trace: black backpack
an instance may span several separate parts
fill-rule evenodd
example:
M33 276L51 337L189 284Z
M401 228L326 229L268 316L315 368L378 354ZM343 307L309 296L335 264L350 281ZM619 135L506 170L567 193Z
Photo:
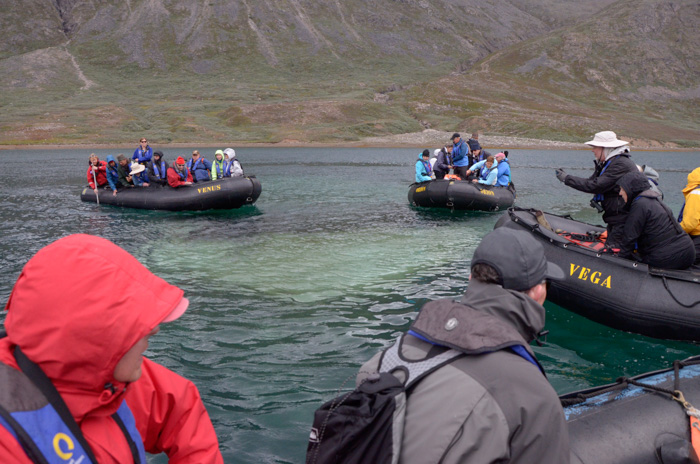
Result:
M353 463L394 464L398 462L403 432L407 393L424 377L465 354L450 348L432 357L413 362L401 359L399 355L403 336L393 346L385 350L379 363L379 372L370 375L355 390L337 397L321 406L315 413L308 446L306 460L306 464ZM391 373L400 370L405 373L406 381L402 382Z

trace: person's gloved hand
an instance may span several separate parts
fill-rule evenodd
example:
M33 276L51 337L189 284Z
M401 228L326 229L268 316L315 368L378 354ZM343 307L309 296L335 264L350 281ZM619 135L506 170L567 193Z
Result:
M555 171L557 179L562 182L565 182L565 180L568 175L562 168L559 168L555 170Z

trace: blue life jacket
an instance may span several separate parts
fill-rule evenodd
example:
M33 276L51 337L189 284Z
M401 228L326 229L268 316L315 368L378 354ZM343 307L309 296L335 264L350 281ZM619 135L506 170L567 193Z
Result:
M16 347L14 355L22 372L0 362L0 375L5 381L0 397L0 425L6 428L17 440L31 460L36 463L61 464L73 463L88 464L98 464L94 454L62 398L51 382L39 367L30 360ZM124 400L116 413L111 416L119 426L129 444L135 464L147 464L143 441L136 427L135 420L125 400Z
M154 161L153 164L153 170L155 175L157 179L162 179L167 177L166 174L165 161L161 160L160 166L160 170L159 171L158 166Z
M599 174L598 173L598 177L602 176L602 175L605 171L611 162L614 158L611 158L605 163L603 168ZM593 200L599 202L603 201L604 197L604 195L600 193L594 195Z
M480 174L481 179L485 181L488 177L490 173L494 168L493 164L491 168L489 168L485 165L487 164L484 164L481 169Z

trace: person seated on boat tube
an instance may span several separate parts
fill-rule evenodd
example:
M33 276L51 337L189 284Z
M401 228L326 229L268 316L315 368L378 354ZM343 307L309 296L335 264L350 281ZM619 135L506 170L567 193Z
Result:
M480 161L471 166L467 172L467 176L476 173L477 177L471 182L494 186L498 179L498 162L496 162L494 156L490 155L486 160Z
M92 153L89 157L89 166L87 172L87 178L90 188L97 194L98 188L106 186L108 183L106 175L106 170L107 162L99 160L96 154Z
M415 166L415 182L418 183L430 181L432 180L431 173L431 169L429 161L429 157L430 155L429 150L425 149L423 152L418 155L418 160Z
M117 164L113 155L108 155L107 157L106 176L109 186L113 193L113 197L117 195L119 182L119 173Z
M215 158L213 162L212 161L211 176L212 180L221 179L225 177L229 177L231 173L227 173L229 163L225 159L223 151L219 149L215 153Z
M437 149L433 152L436 157L436 161L433 167L433 171L436 179L444 179L445 175L449 174L451 167L451 155L448 151L447 147L443 147L442 149Z
M237 158L235 150L231 148L227 148L223 151L225 159L228 163L228 176L233 177L244 177L244 171L241 164Z
M659 185L659 176L658 172L649 166L645 165L637 165L638 170L646 176L649 182L651 189L656 192L660 194L662 201L664 198L664 196L658 185Z
M691 266L695 260L695 250L693 242L690 237L677 222L669 207L664 204L659 195L650 188L647 176L635 170L622 176L618 182L620 189L620 195L626 204L625 208L629 211L623 228L623 232L619 246L619 256L625 258L632 259L636 248L638 260L650 266L668 269L685 269Z
M547 280L565 280L564 271L546 259L543 247L530 233L501 227L487 234L476 249L472 258L469 284L460 302L447 298L429 302L422 306L410 328L388 351L378 353L361 367L356 378L356 386L379 370L394 373L403 382L402 367L446 353L448 346L464 355L426 374L407 397L400 456L401 464L450 463L481 463L566 464L570 462L569 436L565 416L558 397L545 375L530 345L544 328L546 312L543 306L547 293Z
M497 163L497 181L496 185L502 187L507 187L511 182L511 172L510 168L509 163L504 152L500 152L495 155L495 159Z
M142 137L140 140L140 145L137 147L132 156L132 160L145 165L152 160L153 150L148 144L147 139Z
M610 248L616 247L620 240L628 211L624 208L625 204L619 193L618 180L628 172L637 172L636 164L630 159L630 152L627 141L619 140L614 131L603 131L595 134L593 140L586 142L592 149L595 159L595 170L589 178L580 177L569 175L561 168L555 170L556 178L566 185L580 191L595 194L590 204L603 214L603 220L607 226L607 234L606 245Z
M168 163L164 159L164 155L162 151L156 150L153 154L152 160L148 164L147 174L150 182L163 186L167 185L167 171L169 167Z
M470 158L471 151L468 144L461 138L459 133L454 133L451 138L452 142L452 161L454 174L458 175L462 179L466 180L468 167L471 165Z
M192 173L193 178L195 183L198 182L203 182L211 180L211 172L212 166L210 162L201 156L198 150L194 150L191 158L187 163L187 167Z
M135 187L149 187L149 179L147 175L145 166L134 161L131 165L131 169L129 174L131 177Z
M119 179L117 187L120 189L125 188L129 188L134 187L133 179L130 174L130 170L129 161L122 153L117 156L118 166L118 175Z
M33 462L67 463L147 463L147 454L166 453L171 463L223 463L216 434L197 388L192 382L159 364L143 357L149 338L158 333L160 325L179 319L189 304L182 290L153 274L134 257L108 240L90 235L77 234L62 238L38 251L26 264L13 287L6 305L7 314L4 325L7 335L0 339L0 393L0 405L12 420L0 421L0 461L6 464L29 464Z
M181 156L179 156L173 165L168 169L167 174L168 185L173 188L177 188L181 186L188 186L193 184L193 178L191 172L186 166L185 159Z
M678 219L680 225L686 233L688 233L693 241L696 253L696 258L694 264L695 267L700 267L700 166L691 172L687 178L687 185L683 190L685 201Z

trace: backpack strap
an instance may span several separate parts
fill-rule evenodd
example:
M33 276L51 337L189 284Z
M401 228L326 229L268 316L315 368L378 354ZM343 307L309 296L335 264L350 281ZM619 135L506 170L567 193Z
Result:
M467 355L454 349L448 349L434 356L415 361L406 360L401 355L401 347L407 334L404 334L396 343L383 352L380 362L378 372L392 373L397 370L403 371L406 376L403 387L407 390L418 382L427 375L461 357Z

